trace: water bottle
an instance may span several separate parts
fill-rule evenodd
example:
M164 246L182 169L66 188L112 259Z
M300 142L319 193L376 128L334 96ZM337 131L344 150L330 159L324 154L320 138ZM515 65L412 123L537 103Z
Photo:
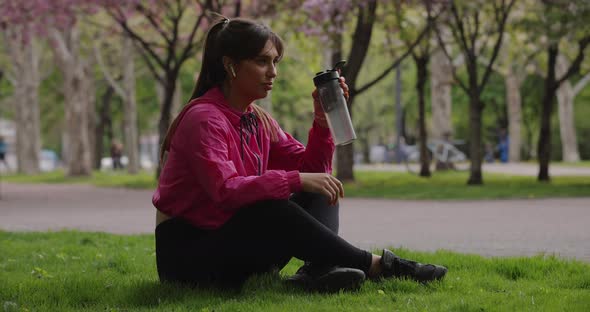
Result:
M340 76L338 70L347 62L341 61L336 64L334 68L322 72L318 72L313 79L315 85L318 90L321 105L325 113L328 125L335 143L339 146L348 144L357 138L352 123L342 88L340 87L339 78Z

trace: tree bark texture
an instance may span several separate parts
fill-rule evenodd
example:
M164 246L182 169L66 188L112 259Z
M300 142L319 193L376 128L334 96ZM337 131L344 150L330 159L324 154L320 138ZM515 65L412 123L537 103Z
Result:
M452 135L453 131L452 120L452 105L451 90L453 79L451 65L448 59L440 48L432 53L430 68L431 68L431 99L432 121L432 131L431 136L436 139L444 139L446 134Z
M123 91L125 94L123 105L124 105L124 120L123 125L125 140L125 151L128 158L127 172L131 174L137 174L140 168L139 159L139 146L138 127L137 114L136 91L136 84L134 60L135 56L133 43L132 39L127 36L123 36L123 42L122 59L124 68L123 69Z
M470 175L467 183L470 185L478 185L483 184L482 171L481 139L482 119L482 105L480 101L480 94L473 94L470 99L469 113L470 137L470 146L469 144L471 168L470 169Z
M416 67L417 75L416 88L418 99L419 116L418 120L420 143L420 159L421 167L419 175L423 177L431 177L430 166L430 159L427 144L428 137L426 129L425 104L425 85L428 77L428 55L424 56L418 56L414 54L413 55Z
M542 106L540 128L540 134L538 142L538 149L539 166L538 181L548 182L550 181L549 172L549 165L551 153L551 124L550 124L554 98L556 94L556 79L555 66L559 49L557 44L551 44L547 49L547 73L545 79L544 90L544 94L542 102Z
M94 90L91 87L93 76L89 77L83 60L79 50L79 34L76 27L72 27L62 33L52 29L51 36L53 43L56 61L63 75L63 83L65 102L65 129L67 141L64 145L67 162L67 174L71 176L79 176L90 175L92 171L91 156L91 149L89 141L89 115L88 111L90 106L88 95L89 90Z
M507 74L505 77L505 84L507 103L508 116L509 150L509 162L519 162L521 159L520 155L522 143L521 124L522 126L522 109L521 98L522 100L520 89L523 81L512 71L511 66L508 66Z
M574 112L574 100L576 95L573 86L569 80L565 80L559 87L557 90L557 97L560 131L562 150L562 159L566 162L576 162L580 161L575 125ZM563 54L559 54L557 58L556 68L555 70L557 76L563 76L567 71L569 66L569 62Z
M96 128L96 143L94 164L94 168L98 170L101 169L101 159L103 154L104 146L104 137L106 132L107 142L112 142L113 140L112 120L111 115L111 105L113 96L115 92L112 86L107 85L105 93L102 96L101 104L99 108L99 119L98 124Z
M475 55L470 55L470 57L466 57L467 67L469 79L468 92L470 98L469 111L469 134L470 138L469 145L471 166L470 169L470 175L468 181L468 185L478 185L483 184L482 169L481 140L482 118L483 104L481 101L481 92L479 88L477 65Z
M179 75L174 72L168 74L167 72L165 81L163 98L160 117L158 124L159 139L158 140L158 146L161 147L166 136L169 127L171 123L171 113L173 104L173 100L177 82L175 78ZM159 177L162 168L159 162L156 173L156 176Z
M23 30L16 25L15 28L8 28L3 31L5 41L13 68L12 73L14 85L13 103L15 108L16 140L16 145L17 169L19 173L28 174L36 174L40 172L39 166L41 145L40 120L40 111L38 99L40 79L39 70L39 63L40 57L34 42L32 39L24 40Z

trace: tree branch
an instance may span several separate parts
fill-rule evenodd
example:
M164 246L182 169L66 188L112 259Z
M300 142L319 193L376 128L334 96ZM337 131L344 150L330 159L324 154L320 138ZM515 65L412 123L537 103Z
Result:
M492 70L492 66L496 59L499 53L500 48L502 44L503 38L506 22L512 7L516 0L510 0L510 2L506 8L504 4L504 0L502 4L502 15L501 20L498 25L499 36L496 42L492 53L492 57L489 64L486 68L484 74L481 84L478 87L478 92L482 92L489 79L491 75Z
M138 13L139 12L144 15L149 22L152 26L162 38L166 41L168 45L172 45L172 39L169 38L158 22L154 17L153 13L148 9L139 3L137 6ZM165 2L167 1L162 1Z
M420 42L423 38L428 32L430 27L430 22L412 44L404 53L387 68L379 75L371 81L356 90L356 95L360 94L370 88L377 83L386 76L396 67L409 55L411 54L413 50Z
M479 18L479 11L476 11L474 15L474 21L475 27L474 31L471 36L471 45L475 50L476 45L476 41L479 34L480 21Z
M560 78L556 80L556 88L558 88L565 80L570 78L574 73L578 72L583 61L585 56L585 50L590 43L590 35L581 39L578 43L578 54L574 60L566 73Z
M451 11L453 15L455 23L456 28L455 27L451 27L451 29L454 35L455 39L459 39L458 40L463 46L465 52L471 52L471 51L473 47L469 47L467 42L469 42L465 33L463 21L459 14L454 2L453 0L451 6ZM459 36L457 37L456 29L459 31Z
M194 43L194 38L198 29L198 28L202 21L205 16L205 10L202 10L200 15L194 25L188 38L188 43L187 45L181 54L180 58L179 59L179 63L181 63L191 55L191 51L196 45L195 41Z
M124 16L117 17L113 12L109 11L109 14L124 30L134 41L138 43L140 47L139 50L144 51L151 56L162 69L166 69L165 65L162 59L158 55L151 47L149 43L140 36L129 27Z
M50 38L54 46L56 54L66 63L65 66L72 61L72 56L63 37L62 33L61 33L56 29L52 27L49 32Z
M590 72L584 75L583 78L576 83L573 89L574 95L574 96L578 94L587 84L589 81L590 83Z
M137 49L140 53L140 54L148 66L149 70L159 83L164 84L164 77L161 76L158 72L149 56L146 53L146 51L138 47L138 49ZM135 42L133 43L137 45L137 42L133 41Z
M447 49L445 43L442 38L439 27L435 27L435 32L439 46L440 47L447 58L449 62L454 80L455 80L462 89L467 93L468 93L468 89L464 82L459 78L456 70L456 66L454 65L454 61ZM451 31L453 31L453 27L449 26L451 29ZM464 54L460 54L462 55L464 60ZM427 13L430 15L430 12Z
M127 97L123 89L116 81L113 76L109 71L106 65L103 60L102 56L99 50L98 43L97 41L94 41L93 48L95 58L105 78L108 83L121 98L127 101Z
M357 94L355 89L357 78L368 50L372 34L373 25L375 21L375 17L377 6L377 0L371 0L365 5L358 4L357 9L357 21L353 36L353 42L356 42L350 47L349 58L349 62L343 70L343 74L349 82L353 96Z

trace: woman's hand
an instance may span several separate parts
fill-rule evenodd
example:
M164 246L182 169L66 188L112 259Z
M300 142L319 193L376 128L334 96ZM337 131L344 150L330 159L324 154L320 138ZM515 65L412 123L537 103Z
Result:
M317 88L312 92L312 97L314 101L314 118L321 126L328 127L324 111L321 105ZM343 91L345 99L348 101L349 97L349 88L345 81L345 78L341 76L339 79L340 86Z
M344 192L342 183L337 179L331 175L326 173L300 173L300 178L302 186L302 190L306 192L316 193L321 194L327 196L330 200L330 204L333 205L337 203L339 197L344 197Z

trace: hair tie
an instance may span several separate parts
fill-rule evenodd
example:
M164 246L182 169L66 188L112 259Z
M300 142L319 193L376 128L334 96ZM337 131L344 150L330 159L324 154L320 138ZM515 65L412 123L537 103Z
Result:
M224 26L225 25L229 24L230 20L229 18L225 17L223 21Z

